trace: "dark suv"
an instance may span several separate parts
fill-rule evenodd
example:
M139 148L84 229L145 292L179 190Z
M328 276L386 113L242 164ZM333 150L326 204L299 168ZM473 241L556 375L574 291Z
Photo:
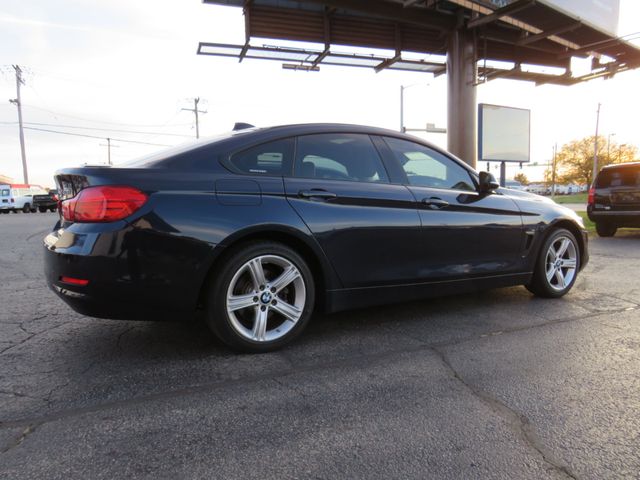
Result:
M613 236L619 227L635 227L640 228L640 162L633 162L608 166L603 168L599 173L593 185L589 191L587 211L589 219L596 223L596 230L599 236L606 237Z

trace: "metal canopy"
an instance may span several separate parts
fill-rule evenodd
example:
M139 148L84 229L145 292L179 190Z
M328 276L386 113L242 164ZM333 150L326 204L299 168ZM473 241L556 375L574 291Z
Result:
M268 45L260 46L250 46L216 43L209 43L201 42L197 54L238 58L275 60L283 62L295 62L290 68L296 67L302 70L311 70L316 69L318 64L357 67L367 67L380 70L385 69L432 73L436 74L444 71L444 62L431 62L424 60L404 59L400 57L371 54L349 54L326 52L322 50L302 49Z
M265 59L296 62L288 67L315 71L319 65L365 66L380 70L385 69L417 71L439 74L446 70L444 58L441 62L408 60L402 57L402 52L447 55L449 33L457 28L466 28L473 37L478 82L502 78L568 85L600 77L611 77L617 73L640 66L640 49L538 0L513 0L500 9L487 0L313 0L306 1L274 0L202 0L209 4L240 6L244 8L246 41L244 45L199 44L198 54ZM254 38L264 38L307 42L325 45L323 50L294 49L251 43ZM336 53L331 51L331 45L373 48L391 51L389 55L371 55ZM593 55L592 71L585 75L572 76L570 61L573 56L585 58ZM552 74L528 66L554 67ZM501 62L497 67L490 63Z

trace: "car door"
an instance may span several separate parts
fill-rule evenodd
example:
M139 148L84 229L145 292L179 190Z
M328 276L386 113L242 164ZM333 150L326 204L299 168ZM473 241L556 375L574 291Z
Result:
M378 152L370 137L365 134L328 133L298 136L297 140L293 176L285 179L285 192L290 203L311 231L323 249L343 284L347 288L414 282L420 276L414 260L420 248L421 223L412 194L402 184L392 184Z
M392 137L384 137L389 152L405 174L407 186L416 199L422 224L421 276L427 280L466 278L516 272L522 268L524 233L520 211L514 201L503 195L493 193L487 194L477 192L476 181L471 172L454 159L436 150L419 143Z

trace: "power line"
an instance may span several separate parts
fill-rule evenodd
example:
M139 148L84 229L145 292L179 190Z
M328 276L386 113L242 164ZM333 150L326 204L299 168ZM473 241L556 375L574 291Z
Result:
M136 130L116 129L93 127L78 126L74 125L59 124L55 124L35 122L24 122L25 125L42 126L54 127L61 128L68 128L90 130L110 132L131 133L149 135L158 135L180 137L191 137L191 135L180 134L159 132L148 132ZM16 122L6 122L7 123L14 123ZM5 122L1 122L0 123L4 124Z
M94 120L90 119L66 114L57 112L33 105L23 104L23 106L43 111L51 114L55 116L59 116L94 123L110 125L123 126L139 127L148 128L159 128L179 126L189 126L193 123L185 123L173 124L169 125L168 123L162 124L152 124L154 125L146 124L129 124L118 122L111 122L99 120ZM173 118L175 118L175 114Z
M74 136L104 140L106 137L84 134L68 132L59 131L48 129L39 128L33 127L24 127L24 129L53 133ZM126 139L110 138L110 140L121 142L139 144L149 145L156 146L171 147L172 145L165 144L161 144L139 141L130 140Z

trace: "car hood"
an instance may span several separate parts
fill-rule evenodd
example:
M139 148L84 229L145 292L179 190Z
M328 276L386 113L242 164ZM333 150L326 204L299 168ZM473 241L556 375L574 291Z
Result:
M518 199L526 199L531 201L535 201L544 203L557 204L548 197L543 196L529 192L521 190L512 189L503 187L501 187L496 191L503 195L512 197L517 200Z
M550 220L558 217L572 220L583 229L584 227L584 221L576 212L569 208L557 203L550 198L524 191L515 190L506 188L499 188L497 192L512 199L518 206L524 215L539 215L546 217Z

